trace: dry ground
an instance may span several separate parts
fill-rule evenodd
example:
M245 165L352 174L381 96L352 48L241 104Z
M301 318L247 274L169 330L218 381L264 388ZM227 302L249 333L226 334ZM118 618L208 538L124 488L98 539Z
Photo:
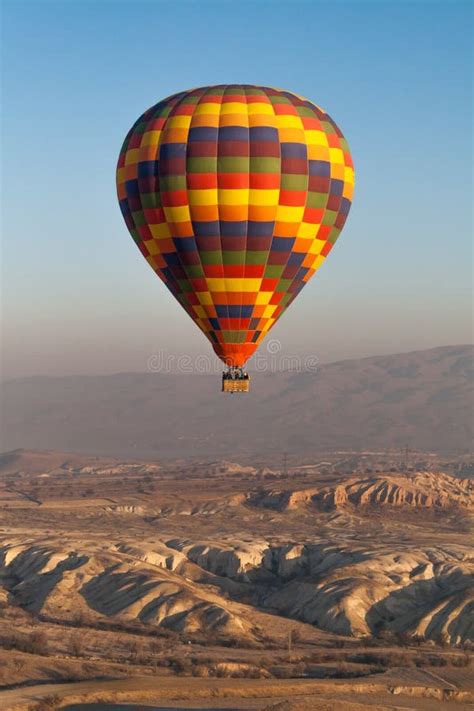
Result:
M85 701L130 701L156 707L260 709L332 709L464 709L473 703L471 652L473 632L472 490L470 481L457 478L458 463L430 455L398 452L323 452L315 460L290 461L286 471L281 462L129 462L59 453L14 452L0 459L0 709L47 709Z

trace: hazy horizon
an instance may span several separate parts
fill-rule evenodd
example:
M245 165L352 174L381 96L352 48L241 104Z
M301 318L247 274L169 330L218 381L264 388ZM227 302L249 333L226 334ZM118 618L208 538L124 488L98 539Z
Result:
M34 373L11 375L0 372L0 383L31 378L48 378L101 377L125 375L141 375L150 374L173 375L220 376L223 366L220 360L212 354L197 351L193 354L168 352L164 350L152 353L145 359L143 368L83 372L77 371L58 373ZM270 337L259 353L259 360L257 365L253 356L245 367L254 375L259 373L316 372L320 366L333 365L347 361L361 361L380 357L401 356L432 351L440 349L462 349L474 346L474 342L464 343L453 343L417 349L409 348L405 350L370 353L354 357L331 358L324 360L318 356L310 353L290 354L285 351L282 343ZM276 342L280 348L275 355L265 346L274 347Z
M181 375L169 373L124 373L102 376L75 376L26 378L2 383L1 397L3 407L2 450L7 451L18 447L139 457L156 456L206 456L220 454L225 457L282 452L308 454L329 449L413 447L421 451L465 453L470 450L473 439L472 398L473 346L460 346L323 365L318 363L307 369L273 373L271 367L278 367L278 359L268 363L269 368L251 371L252 383L248 396L232 398L221 395L219 370L208 376L196 375L196 369L184 368Z

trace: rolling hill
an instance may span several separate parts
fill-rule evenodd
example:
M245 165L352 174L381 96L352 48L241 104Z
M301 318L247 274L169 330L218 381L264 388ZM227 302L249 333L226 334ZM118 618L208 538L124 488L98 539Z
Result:
M2 450L10 450L20 447L89 452L124 457L248 456L263 451L312 453L318 450L343 448L398 447L407 446L435 452L462 453L471 448L473 413L474 346L463 345L321 365L317 372L252 373L252 389L250 395L230 397L220 393L219 375L124 373L107 376L32 377L7 381L2 386Z

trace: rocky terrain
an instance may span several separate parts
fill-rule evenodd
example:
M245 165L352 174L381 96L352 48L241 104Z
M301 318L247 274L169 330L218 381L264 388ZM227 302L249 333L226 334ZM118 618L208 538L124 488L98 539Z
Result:
M253 504L279 510L296 509L305 506L313 506L322 511L331 511L353 507L358 508L366 506L377 507L407 507L429 509L473 508L474 480L454 478L443 473L423 472L416 472L409 476L388 475L349 479L328 486L298 490L291 489L286 491L270 490L258 492L257 496L249 497L248 501Z
M0 662L3 648L7 654L0 677L0 698L13 681L64 681L82 683L99 677L128 678L134 673L154 677L191 676L315 680L371 679L366 689L398 689L405 674L438 665L466 669L474 642L474 566L472 527L474 488L469 457L451 458L405 450L322 452L314 458L255 461L128 461L50 451L17 450L0 456ZM453 685L457 704L465 701L470 688L460 677L454 682L436 672L439 682L422 683L421 700L444 678L440 700Z
M250 367L252 381L249 396L228 398L220 393L220 369L216 360L216 370L212 375L156 372L132 373L92 377L31 377L4 382L0 389L2 405L2 450L9 450L17 447L46 448L105 454L120 457L195 457L240 458L274 451L313 456L323 449L408 447L448 454L468 451L474 438L473 423L474 346L462 345L320 365L315 371L293 370L282 352L274 364L270 354L263 370Z

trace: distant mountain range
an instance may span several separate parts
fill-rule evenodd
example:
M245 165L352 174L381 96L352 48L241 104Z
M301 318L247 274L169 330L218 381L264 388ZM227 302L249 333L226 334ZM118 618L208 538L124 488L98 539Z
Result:
M251 394L221 395L219 376L204 375L145 373L124 373L108 376L31 377L5 382L1 388L2 416L2 449L27 448L54 449L141 458L221 456L243 456L267 452L298 452L303 455L327 449L408 447L444 453L463 453L473 446L474 346L461 345L322 365L317 372L252 373Z

